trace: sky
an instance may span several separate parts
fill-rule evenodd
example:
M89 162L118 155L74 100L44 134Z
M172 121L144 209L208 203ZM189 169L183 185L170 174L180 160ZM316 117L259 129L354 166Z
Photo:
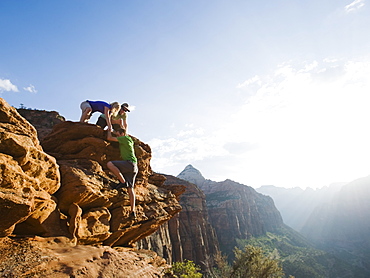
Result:
M369 175L370 139L369 125L370 113L370 0L299 0L250 1L226 0L185 0L129 1L67 0L61 1L39 0L0 0L0 94L10 105L58 112L68 120L78 121L81 114L80 103L85 100L94 100L128 102L132 109L128 116L128 132L150 146L152 150L151 166L154 171L177 176L189 163L198 169L205 178L216 181L228 179L257 188L263 185L273 185L281 187L319 188L337 182L348 182ZM89 123L96 123L96 112Z

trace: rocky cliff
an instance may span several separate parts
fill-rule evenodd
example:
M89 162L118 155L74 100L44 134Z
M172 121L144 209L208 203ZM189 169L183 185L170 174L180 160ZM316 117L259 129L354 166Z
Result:
M106 132L94 125L64 121L59 117L50 134L42 134L40 145L36 129L12 107L0 98L0 214L2 218L0 225L0 235L5 246L1 252L18 244L13 242L20 237L28 238L33 236L68 239L71 246L93 245L110 247L133 246L135 242L153 233L181 210L178 199L183 190L182 185L165 185L163 176L153 173L150 167L151 151L149 146L134 137L135 151L138 160L139 172L136 185L137 215L136 220L129 217L129 201L127 192L120 193L113 187L118 181L107 170L106 163L111 160L119 159L118 143L106 141ZM0 272L9 271L5 266L7 261L3 257L0 261ZM34 265L40 267L44 262L40 260ZM26 262L20 258L16 261ZM31 121L35 117L29 117ZM149 275L141 277L153 277Z
M53 127L57 124L65 121L65 118L55 111L45 111L35 110L20 108L16 110L18 111L17 112L35 127L37 131L37 135L40 141L47 135L51 132Z
M164 184L169 185L183 185L186 191L181 195L179 202L183 209L156 233L142 240L141 243L143 248L153 250L168 260L168 262L175 261L191 260L201 267L204 272L209 272L214 265L213 259L215 254L219 251L218 241L214 230L209 221L205 194L194 184L170 175L163 175L167 178ZM167 251L167 246L171 246L171 252Z
M197 183L199 187L205 194L208 213L210 222L216 232L221 251L230 255L233 249L237 244L237 239L247 239L253 236L258 236L263 235L267 232L273 232L284 226L280 213L276 208L271 198L256 192L253 188L230 180L226 180L222 182L215 182L204 178L199 171L189 164L178 176L178 178Z

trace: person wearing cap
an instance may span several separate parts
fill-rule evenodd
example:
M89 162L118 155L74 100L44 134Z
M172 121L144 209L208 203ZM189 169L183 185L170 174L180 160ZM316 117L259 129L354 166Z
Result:
M130 112L128 103L123 103L120 109L116 115L112 115L110 119L111 122L114 130L117 130L118 128L122 128L126 130L127 132L127 112ZM105 114L101 114L98 119L96 123L96 125L104 129L107 125L106 115Z
M81 110L82 110L82 114L80 118L80 122L85 123L87 123L94 112L98 112L103 113L108 120L107 122L106 120L106 127L108 124L108 128L112 130L111 116L115 117L118 113L120 110L120 104L117 102L109 103L102 101L93 101L87 100L83 102L82 102L80 106Z
M127 135L127 130L120 128L116 131L117 137L113 136L109 129L107 135L107 140L112 141L118 142L119 144L120 155L122 160L113 161L109 161L107 164L108 169L118 178L119 184L114 188L121 190L126 187L129 195L131 209L130 216L136 219L135 208L135 194L134 189L135 183L135 179L138 172L137 161L135 154L134 147L134 143L131 137Z

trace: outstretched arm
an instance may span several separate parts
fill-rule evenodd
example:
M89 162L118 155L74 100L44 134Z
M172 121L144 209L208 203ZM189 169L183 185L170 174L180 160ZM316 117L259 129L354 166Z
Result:
M127 123L126 119L120 119L120 127L126 130L127 133Z
M106 117L107 127L108 125L108 130L112 130L111 117L111 112L109 108L108 107L104 107L104 113Z

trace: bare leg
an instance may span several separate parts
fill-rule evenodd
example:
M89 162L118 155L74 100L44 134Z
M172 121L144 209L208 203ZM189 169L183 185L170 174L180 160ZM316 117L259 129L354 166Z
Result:
M92 109L90 108L85 108L87 109L83 110L80 120L81 123L87 122L91 115Z
M134 188L127 188L129 195L130 202L131 208L131 212L135 212L135 193Z
M122 174L119 170L112 162L108 162L107 165L108 169L118 178L121 183L125 183L125 180Z
M125 183L125 180L122 174L118 168L111 162L108 162L107 165L108 169L118 178L121 183ZM134 188L127 188L129 196L130 202L131 212L136 218L135 211L135 193Z

